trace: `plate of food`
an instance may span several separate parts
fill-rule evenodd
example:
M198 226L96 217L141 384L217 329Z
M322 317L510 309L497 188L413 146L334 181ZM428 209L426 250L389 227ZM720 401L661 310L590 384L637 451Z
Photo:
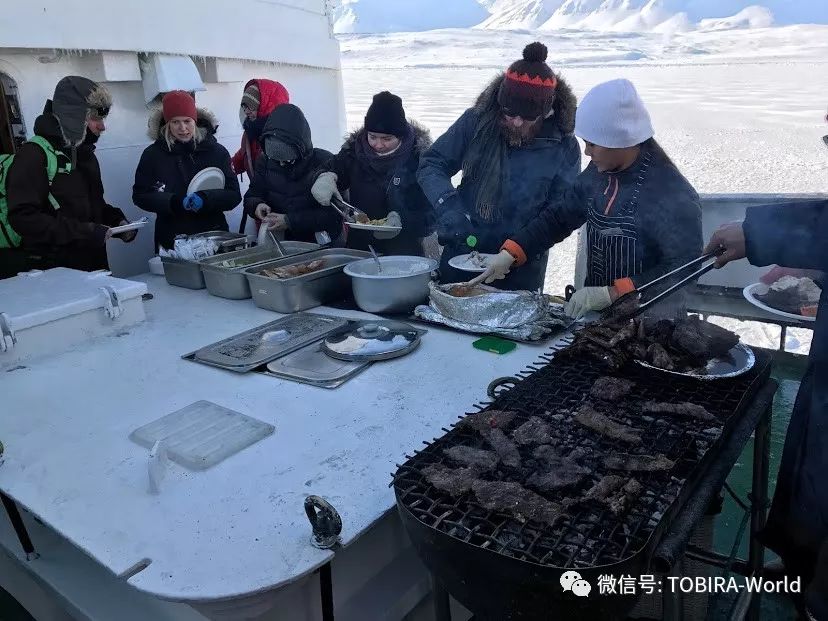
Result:
M482 273L489 267L489 261L497 255L491 254L480 253L476 251L472 251L471 253L459 255L451 258L448 263L452 267L461 271Z
M109 231L112 235L116 235L122 233L130 231L137 230L144 227L148 222L148 217L144 217L139 220L134 222L123 225L112 227L110 227Z
M377 232L398 232L402 230L402 225L401 220L393 215L378 219L370 219L361 213L356 222L347 222L348 227L359 230L367 230Z
M745 288L743 293L746 300L759 308L776 315L790 319L806 322L814 322L816 318L816 311L822 291L813 279L805 277L784 276L772 284L755 283Z

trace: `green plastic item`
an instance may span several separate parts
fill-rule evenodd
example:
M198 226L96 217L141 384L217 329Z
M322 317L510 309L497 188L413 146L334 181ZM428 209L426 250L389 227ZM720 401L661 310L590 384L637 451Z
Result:
M494 336L486 336L473 342L473 346L478 349L484 351L497 354L506 354L516 349L517 345L515 342Z
M477 240L476 236L472 235L468 235L466 239L466 243L468 247L473 248L477 245L478 240Z

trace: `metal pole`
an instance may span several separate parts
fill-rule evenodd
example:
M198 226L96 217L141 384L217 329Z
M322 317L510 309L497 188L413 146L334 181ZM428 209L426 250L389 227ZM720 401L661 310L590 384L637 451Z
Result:
M334 609L331 564L327 563L320 568L320 587L321 593L322 615L323 621L334 621Z
M780 338L779 351L786 351L785 347L786 341L786 336L787 326L785 325L781 325L781 333Z
M444 588L436 576L433 573L431 577L432 585L432 591L434 610L434 617L435 621L451 621L451 615L449 595L448 591Z
M768 501L769 456L770 442L770 429L772 418L772 401L756 427L754 438L753 473L751 499L751 535L748 560L748 568L753 576L762 576L764 564L764 547L759 541L757 536L764 528L766 524L766 509ZM751 621L759 621L761 598L761 594L756 593L746 617Z
M32 560L38 557L18 509L14 501L6 495L0 492L0 499L8 515L20 543L26 556L26 560Z

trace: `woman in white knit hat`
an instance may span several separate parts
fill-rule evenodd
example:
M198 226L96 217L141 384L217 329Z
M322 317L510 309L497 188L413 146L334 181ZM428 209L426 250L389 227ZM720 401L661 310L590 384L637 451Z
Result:
M654 139L654 132L649 115L633 84L627 80L617 79L597 85L584 97L577 110L575 134L585 142L585 154L592 160L555 210L541 210L540 215L511 238L510 248L520 247L522 256L533 256L560 242L585 223L588 258L585 286L576 292L565 308L569 315L577 317L606 308L618 297L700 255L702 250L701 210L697 193ZM505 276L513 264L519 264L513 253L503 250L488 271L473 282L491 282Z

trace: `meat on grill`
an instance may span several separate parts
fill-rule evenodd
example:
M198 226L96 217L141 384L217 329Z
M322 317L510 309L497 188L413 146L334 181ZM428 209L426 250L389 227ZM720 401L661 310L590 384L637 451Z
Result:
M634 479L630 479L623 487L620 492L608 504L610 511L617 516L625 513L640 495L643 491L643 487L639 482Z
M674 359L661 344L656 342L650 345L647 350L647 360L654 366L658 368L671 371L676 369L676 365Z
M266 276L279 279L284 279L291 278L311 273L322 269L325 265L325 261L321 259L313 261L280 267L264 269L260 273Z
M532 417L520 426L512 433L513 440L521 445L545 444L552 437L552 427L541 419L537 417Z
M605 475L587 491L583 498L585 500L593 500L601 502L609 500L616 491L623 487L627 479L623 477L615 475Z
M703 421L718 422L717 418L703 407L689 402L673 403L664 403L651 401L647 401L642 404L642 412L653 414L667 414L687 418L691 418Z
M610 338L609 343L609 347L616 347L621 344L634 339L637 333L637 326L636 322L629 320L621 327L615 335Z
M481 472L488 471L496 469L499 460L497 456L494 452L466 446L455 446L444 450L444 454L453 461L464 466L475 468Z
M471 490L473 483L479 479L479 473L474 468L463 468L453 469L441 464L432 464L422 469L423 474L427 480L436 488L448 493L454 497L458 497Z
M655 456L643 455L615 454L611 454L604 457L603 461L603 465L610 470L617 470L633 472L650 472L669 471L675 466L675 462L667 458L661 454Z
M617 423L594 409L591 404L587 403L582 405L575 417L575 421L587 428L611 439L618 440L632 444L637 445L642 443L641 430L625 425Z
M585 456L584 450L576 449L565 455L561 453L554 447L547 445L541 445L533 451L532 456L539 462L537 471L532 474L526 482L528 486L533 487L543 492L552 493L564 488L581 484L592 471L576 463Z
M484 508L490 511L499 511L512 514L515 518L521 521L534 520L551 527L563 513L562 505L548 501L539 495L527 489L518 483L502 481L485 481L479 480L472 483L472 489L477 499Z
M618 298L613 304L603 311L601 318L601 322L615 322L627 319L633 317L638 311L640 307L640 295L637 291L633 291Z
M739 341L739 337L731 331L711 323L702 321L697 317L691 316L677 324L672 334L671 341L674 346L694 358L701 359L707 359L726 355Z
M607 401L617 401L628 395L636 384L632 381L615 377L599 377L593 385L590 391L590 395L595 398Z
M503 430L507 429L517 414L511 411L497 410L488 410L467 416L461 420L460 425L466 427L476 430L479 433L483 434L491 429L496 428Z
M504 465L510 468L519 469L521 466L521 457L516 445L507 437L501 429L494 428L483 434L487 441L493 448Z

